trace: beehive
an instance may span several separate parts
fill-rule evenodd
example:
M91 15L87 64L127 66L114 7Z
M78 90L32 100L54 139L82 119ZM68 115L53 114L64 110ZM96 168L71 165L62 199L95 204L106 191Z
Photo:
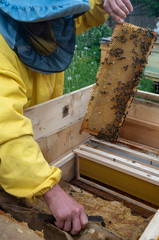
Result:
M140 80L153 44L156 39L157 34L151 30L142 28L128 23L124 23L121 25L117 24L114 30L110 43L108 52L97 73L97 81L90 98L86 114L83 121L80 132L85 131L97 136L98 138L107 140L115 143L118 137L120 128L121 128L128 113L128 109L134 97L136 90L136 88Z

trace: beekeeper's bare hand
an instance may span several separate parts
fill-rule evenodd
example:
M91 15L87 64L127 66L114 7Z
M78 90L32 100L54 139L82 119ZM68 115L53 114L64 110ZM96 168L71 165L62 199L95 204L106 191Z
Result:
M51 212L56 219L56 224L59 228L64 230L65 231L71 231L71 234L74 235L78 234L79 231L87 225L88 221L88 219L84 211L84 210L83 206L78 203L66 193L63 191L61 187L57 184L55 186L44 195L44 197Z
M103 6L107 13L118 23L122 23L128 14L133 11L133 7L130 1L128 0L104 0Z

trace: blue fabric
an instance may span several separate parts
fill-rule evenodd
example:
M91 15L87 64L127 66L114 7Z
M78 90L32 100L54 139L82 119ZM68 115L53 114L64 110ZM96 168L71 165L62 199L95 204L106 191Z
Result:
M51 20L72 15L80 14L89 10L89 1L87 0L34 0L0 0L0 10L5 13L12 18L17 21L30 22L35 22Z
M6 15L0 13L0 32L5 39L9 46L15 51L19 58L22 62L33 70L36 71L47 74L61 72L65 70L69 65L72 59L74 53L75 39L75 23L74 19L70 16L71 17L62 18L51 21L51 27L53 31L58 47L53 53L48 56L41 56L34 50L30 44L30 41L26 31L23 25L25 23L20 23L13 20Z
M15 52L23 63L32 69L32 70L47 74L61 72L65 70L69 65L72 59L74 51L75 41L75 23L74 18L76 15L80 15L89 10L89 0L23 0L0 0L0 32L8 44ZM31 44L28 33L24 31L25 23L37 22L41 22L44 21L51 21L51 27L55 37L58 46L54 52L48 56L40 56Z

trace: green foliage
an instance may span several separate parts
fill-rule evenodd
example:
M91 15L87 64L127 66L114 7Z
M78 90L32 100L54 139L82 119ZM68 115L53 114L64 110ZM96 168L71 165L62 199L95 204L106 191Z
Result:
M157 0L133 0L130 2L135 3L143 3L145 4L144 9L148 8L149 10L150 8L150 16L154 16L159 17L159 1Z
M142 79L141 79L139 84L137 88L137 89L142 90L148 92L156 93L155 92L155 87L153 81L149 79L145 78L144 74L143 73Z
M100 63L100 57L101 53L100 48L100 43L101 38L111 36L112 32L111 28L109 28L105 23L103 26L97 27L92 28L83 34L77 36L75 50L73 59L69 67L65 72L64 93L70 92L89 85L95 83L96 81L96 76Z

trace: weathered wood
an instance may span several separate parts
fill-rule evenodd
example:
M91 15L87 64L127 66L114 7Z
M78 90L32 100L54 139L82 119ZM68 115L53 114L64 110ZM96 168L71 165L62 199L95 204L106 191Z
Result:
M159 210L158 210L153 218L147 227L142 235L139 239L140 240L159 240Z
M96 154L97 160L98 158L98 156L103 157L106 159L108 159L114 162L115 160L115 162L123 164L125 166L132 167L134 171L138 170L144 172L148 174L153 174L153 176L155 176L159 177L159 166L158 168L152 167L140 162L140 161L135 159L135 160L125 156L125 157L122 155L119 156L119 155L112 153L109 152L102 149L102 151L101 151L100 147L98 151L98 148L93 149L95 148L88 146L84 145L80 145L79 149L82 150L86 151L88 153ZM159 158L158 160L158 165L159 163Z
M39 144L43 149L42 150L45 156L47 153L46 149L47 147L47 143L46 139L51 141L53 134L60 132L83 118L85 114L88 101L93 85L85 88L52 100L35 106L27 109L24 112L25 116L31 119L33 127L35 140L37 140ZM157 140L154 140L154 135L156 131L154 132L152 128L142 126L142 134L143 134L143 131L147 131L142 137L141 130L134 133L134 128L132 124L131 125L132 119L141 121L139 120L147 121L151 124L151 123L158 124L159 114L159 104L154 103L146 101L139 99L135 99L130 108L128 116L123 127L121 131L121 137L134 141L138 141L146 145L148 141L151 146L158 147L158 143L156 143ZM152 94L144 93L150 96ZM145 134L149 136L148 140ZM151 131L151 134L148 132ZM127 128L130 127L130 129Z
M90 138L89 133L79 134L79 130L81 125L81 120L78 121L73 123L69 126L64 129L60 130L57 132L53 134L47 136L47 135L39 139L37 139L37 141L45 158L49 163L54 162L61 156L72 150L80 144Z
M124 139L120 138L119 137L117 143L123 144L124 145L130 148L130 149L139 151L145 153L145 152L149 152L151 154L159 155L159 148L155 148L145 145L139 143Z
M126 120L123 127L121 128L119 136L122 138L129 140L155 148L159 148L159 142L158 138L159 134L159 124L153 123L146 121L133 118L130 117L126 119Z
M129 197L118 191L108 188L108 186L103 186L99 184L89 180L82 177L78 177L80 178L77 180L73 180L70 182L100 197L110 201L120 201L126 206L130 208L134 214L139 214L139 215L144 217L148 217L155 213L156 213L157 209L142 202L132 198L133 197Z
M159 206L159 197L158 193L159 189L159 155L148 154L138 151L133 150L128 147L124 146L120 144L114 144L93 138L92 138L84 144L82 144L77 148L73 151L77 154L77 165L78 167L76 177L78 179L83 175L120 190L138 198L143 199L144 201L152 203Z
M98 155L84 151L79 149L75 149L74 151L77 155L83 159L87 159L91 161L92 162L99 164L97 165L105 166L112 169L119 171L119 173L121 172L140 179L155 185L158 186L159 186L159 177L153 175L153 173L149 174L147 174L144 170L140 169L140 170L132 168L134 167L127 166L124 164L120 163L116 161L115 156L114 157L114 161L109 160L107 157L101 157ZM94 166L95 168L95 165ZM159 191L159 188L158 189Z
M134 172L137 172L134 176L131 173L130 169L124 167L116 163L116 167L108 167L109 163L107 159L106 161L107 163L101 164L101 160L98 164L95 157L95 161L92 160L94 160L92 156L90 160L87 155L87 157L85 157L79 156L79 170L80 176L84 176L95 180L95 181L99 181L101 183L106 184L121 191L129 194L145 201L146 202L153 204L159 207L159 196L158 194L159 190L159 186L153 183L158 183L153 180L152 182L148 181L142 172L138 172L134 170ZM140 177L137 176L141 173Z
M81 89L71 93L54 99L49 101L32 107L25 110L24 113L25 116L31 119L33 127L34 133L34 138L37 139L41 137L47 136L66 128L66 127L79 120L82 119L86 111L87 104L90 94L92 87L92 85L81 90Z
M159 155L153 153L149 153L147 150L147 153L144 153L140 151L138 151L131 149L125 145L121 144L123 145L116 143L118 144L115 144L101 140L96 139L96 138L93 137L89 140L93 143L99 144L100 146L104 146L108 147L112 149L122 151L120 152L131 154L131 156L135 156L136 157L141 158L147 161L149 165L153 165L151 164L154 163L159 164Z
M126 121L129 117L132 118L133 118L150 122L151 123L155 123L159 125L159 104L157 103L152 102L141 99L139 99L135 98L128 112L128 117L127 115ZM146 92L145 92L145 95L154 96L150 94ZM157 96L159 96L158 94Z
M139 90L137 90L136 95L134 96L139 97L146 99L155 101L159 102L159 95L157 94L152 93Z
M54 161L48 164L51 166L53 165L54 166L61 169L62 171L62 175L61 179L69 182L73 179L75 178L76 174L76 158L75 154L71 151L66 154L62 156L55 162Z

